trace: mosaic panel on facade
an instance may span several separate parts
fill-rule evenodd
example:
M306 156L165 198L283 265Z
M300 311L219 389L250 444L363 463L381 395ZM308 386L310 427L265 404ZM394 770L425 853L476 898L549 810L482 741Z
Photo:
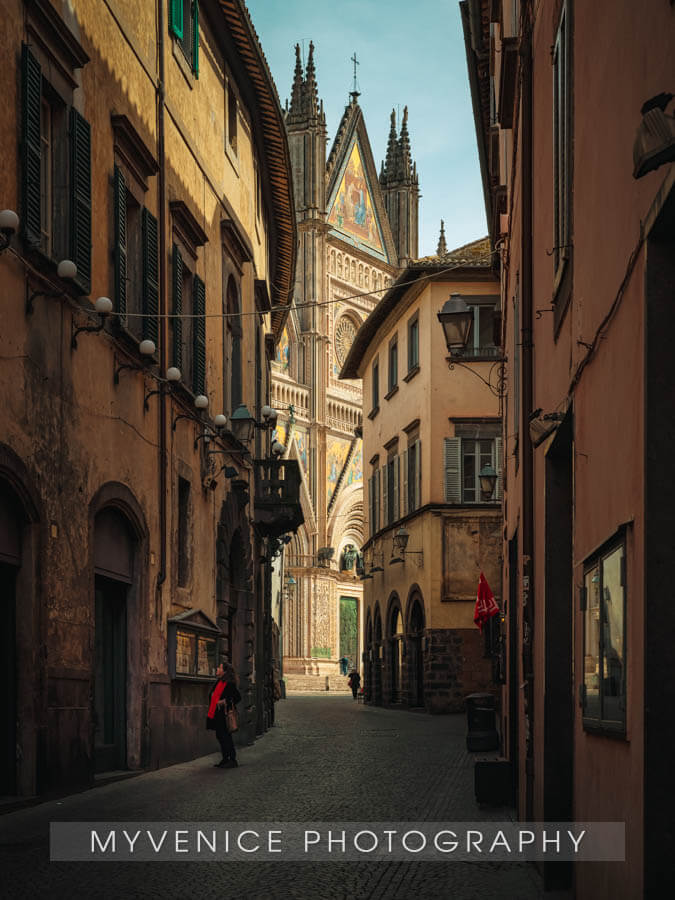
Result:
M354 483L363 482L363 455L362 440L358 439L356 448L348 467L345 478L345 487Z
M284 372L288 372L290 365L290 336L287 328L285 327L277 345L275 361L279 364Z
M349 452L351 442L345 439L336 437L328 437L326 445L326 482L327 502L330 502L336 487L338 479L344 468Z
M327 222L358 245L363 245L379 254L384 256L384 249L376 216L370 188L366 176L358 143L354 141L348 162L336 193Z
M294 438L297 449L299 459L301 463L305 475L308 475L309 440L309 436L305 430L296 426L294 433Z

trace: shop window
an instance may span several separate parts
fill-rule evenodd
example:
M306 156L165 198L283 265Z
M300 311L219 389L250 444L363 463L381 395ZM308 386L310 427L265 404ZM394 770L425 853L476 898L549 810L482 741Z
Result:
M610 542L604 550L586 563L584 571L584 585L582 591L582 607L584 627L583 680L581 689L584 727L588 730L604 730L624 733L626 724L626 673L625 660L626 638L626 594L625 541L623 535Z

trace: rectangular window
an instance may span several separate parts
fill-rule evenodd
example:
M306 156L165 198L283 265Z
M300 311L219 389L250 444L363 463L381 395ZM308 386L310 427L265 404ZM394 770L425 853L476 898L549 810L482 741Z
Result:
M496 297L490 299L483 303L470 303L467 297L467 304L472 312L472 319L466 348L462 355L469 358L486 357L498 357L502 354L500 348L495 345L494 337L495 327L495 305L497 301Z
M371 406L374 413L379 407L379 363L376 358L372 366L372 401Z
M418 316L416 315L408 322L408 371L410 372L419 366L419 323Z
M397 387L398 381L398 351L397 338L394 338L389 346L388 357L388 392L390 393Z
M444 439L444 482L445 502L461 504L500 502L502 495L502 437L457 437ZM492 491L489 495L481 490L480 472L487 466L494 470L496 478Z
M228 81L227 94L227 105L228 141L230 147L235 156L237 153L237 124L238 120L237 101L236 94Z
M387 499L385 514L385 525L389 525L396 521L399 517L399 487L400 459L398 454L388 456L386 467L383 470L386 481L386 490L385 495Z
M421 504L421 441L415 440L409 444L407 454L407 512L409 513L419 508Z
M381 493L380 488L381 484L380 475L380 470L376 461L373 465L372 475L369 480L369 510L370 536L374 535L380 528L380 497Z
M198 0L170 0L170 17L169 22L171 30L194 74L198 77L199 69L199 5Z
M595 729L624 732L626 723L626 708L625 627L626 605L625 544L623 538L610 545L608 549L586 563L582 599L584 627L584 648L582 698L584 727L588 730Z
M179 476L178 483L178 516L177 539L178 574L178 585L184 587L189 584L190 576L190 482Z
M565 262L568 257L570 237L570 88L568 11L563 7L553 50L553 132L554 174L554 261L556 280L559 280Z

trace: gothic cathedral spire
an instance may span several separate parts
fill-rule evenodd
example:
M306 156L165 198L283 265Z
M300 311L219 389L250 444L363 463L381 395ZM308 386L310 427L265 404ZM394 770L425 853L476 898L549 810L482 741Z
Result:
M416 165L412 160L408 124L408 109L406 105L404 110L399 137L396 126L396 112L392 109L390 131L386 159L381 169L380 184L398 255L398 264L404 266L418 255L418 219L419 189Z
M436 251L436 255L440 257L447 255L448 251L445 234L444 227L444 220L441 219L440 228L440 234L438 243Z

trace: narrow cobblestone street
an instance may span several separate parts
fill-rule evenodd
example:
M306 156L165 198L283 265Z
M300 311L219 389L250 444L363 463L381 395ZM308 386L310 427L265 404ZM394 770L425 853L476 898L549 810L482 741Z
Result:
M48 863L48 822L57 820L134 821L313 822L456 821L505 820L511 818L509 809L479 809L474 802L472 757L465 750L464 716L431 717L423 714L358 706L349 696L296 695L277 705L277 725L252 747L240 748L238 770L214 769L217 754L5 815L0 818L1 897L192 898L339 898L438 898L531 900L542 895L535 868L522 864L429 862L355 863Z

